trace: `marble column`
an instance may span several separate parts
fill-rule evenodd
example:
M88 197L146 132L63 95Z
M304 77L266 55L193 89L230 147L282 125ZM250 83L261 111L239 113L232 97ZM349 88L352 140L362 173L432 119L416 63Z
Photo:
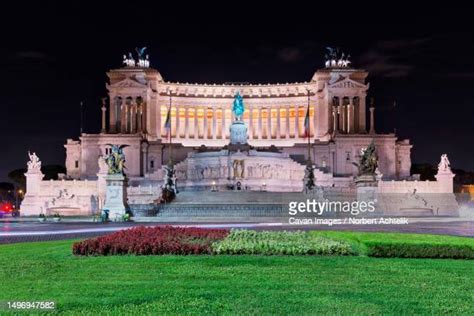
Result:
M342 120L341 124L341 128L343 133L346 133L346 131L347 109L346 105L344 103L344 99L342 99L341 112L341 120Z
M286 133L285 138L288 139L290 138L290 105L286 106Z
M208 125L207 110L207 106L205 107L203 107L203 139L207 139L208 137Z
M175 138L178 139L180 138L180 117L179 113L180 109L179 105L176 105L175 107L176 111L175 118Z
M106 98L102 98L102 108L101 106L102 116L101 133L106 133Z
M248 132L248 136L249 140L252 140L253 138L254 133L253 132L253 107L250 107L249 105L249 117Z
M222 106L221 109L221 134L222 139L225 139L226 137L226 132L225 115L225 106Z
M142 130L142 114L143 116L142 108L142 104L138 104L137 107L137 131L139 134Z
M258 111L258 139L262 139L262 127L263 129L262 122L262 110L261 106L259 106Z
M141 106L141 130L143 133L147 133L147 108L148 102L144 101L142 101Z
M359 118L359 133L366 133L366 95L365 93L361 93L359 96L359 114L358 112Z
M271 110L272 110L271 106L268 106L267 109L267 139L271 139L272 137L272 114Z
M199 138L198 121L198 107L194 107L194 139L198 139Z
M344 122L342 120L342 105L343 99L341 98L339 98L339 102L337 106L337 131L338 133L341 132L341 126L344 126Z
M375 122L374 113L375 109L372 105L369 109L370 113L370 128L369 133L371 134L375 134Z
M120 133L126 133L127 131L127 104L126 100L123 100L121 106L121 124Z
M348 125L347 129L349 134L355 133L354 132L354 110L353 97L350 97L349 99L348 112Z
M281 108L282 107L278 106L276 108L277 113L276 132L276 138L279 139L281 138L280 132L281 134Z
M133 100L132 103L130 106L130 115L129 120L130 124L130 128L129 132L133 134L136 130L136 104Z
M336 106L332 106L333 122L333 135L339 134L338 133L338 107Z
M188 139L189 137L189 106L186 106L185 109L185 138Z
M296 104L294 108L295 110L295 125L294 134L294 138L299 138L299 106L297 105Z
M217 138L217 126L216 109L214 105L212 108L212 138L215 139Z

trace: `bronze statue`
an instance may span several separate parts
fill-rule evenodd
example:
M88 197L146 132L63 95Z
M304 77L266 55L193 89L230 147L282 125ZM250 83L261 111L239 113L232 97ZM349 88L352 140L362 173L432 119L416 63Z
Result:
M359 176L368 175L375 175L378 164L378 154L377 156L375 145L373 140L365 150L362 150L362 155L360 158L359 163L353 163L354 165L358 167L358 174Z
M118 145L106 144L110 146L111 146L111 150L110 154L105 157L105 160L107 164L108 168L108 174L111 175L118 175L116 174L123 175L124 173L125 165L125 156L123 152L123 148L127 147L129 145Z

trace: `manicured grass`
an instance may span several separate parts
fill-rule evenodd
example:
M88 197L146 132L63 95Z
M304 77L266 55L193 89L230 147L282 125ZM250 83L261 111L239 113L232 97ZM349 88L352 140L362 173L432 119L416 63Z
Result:
M458 257L467 258L474 258L474 238L439 235L421 234L382 233L356 232L323 231L311 231L310 234L316 237L324 237L344 241L350 243L355 251L362 255L376 256L376 248L395 248L394 257L429 257L430 253L435 255L432 257L449 257L454 258ZM461 256L456 252L462 252ZM424 249L428 251L419 251ZM387 255L382 256L387 258Z
M358 232L336 231L311 231L310 233L317 236L323 236L333 238L337 238L348 241L367 242L375 241L392 242L417 243L446 244L445 243L461 245L469 245L474 247L474 238L442 235L420 234L391 233L387 232L379 233L381 232Z
M382 259L366 257L262 256L140 256L78 257L71 254L72 241L0 245L0 301L11 300L56 300L59 311L74 314L117 314L121 313L176 314L228 313L235 314L295 314L334 313L351 315L358 314L436 314L445 313L474 314L474 266L472 260L396 259ZM406 238L396 234L368 234L323 232L339 238L392 238ZM443 237L416 237L422 238L447 238Z

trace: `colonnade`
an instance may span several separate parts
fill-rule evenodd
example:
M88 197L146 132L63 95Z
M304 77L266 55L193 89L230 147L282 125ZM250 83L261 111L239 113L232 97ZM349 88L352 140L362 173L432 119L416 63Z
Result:
M176 139L229 139L229 126L235 118L229 106L186 106L177 104L172 106L171 111L171 129L172 137ZM305 131L304 123L307 107L302 105L286 105L282 106L247 106L243 119L247 126L249 140L258 139L287 139L304 137ZM162 137L166 137L168 133L164 126L168 109L166 106L161 106L161 133ZM313 121L314 109L312 105L310 108L310 134L312 137L314 130Z
M116 97L111 99L109 111L109 132L114 133L135 133L146 132L146 102L140 97ZM105 112L103 105L102 110L103 119L102 120L102 130L105 130L104 118Z
M340 133L346 134L365 133L365 108L361 108L360 100L362 100L357 96L353 97L341 96L337 96L333 97L331 109L332 115L331 129L334 135ZM362 120L361 117L361 111L364 111Z

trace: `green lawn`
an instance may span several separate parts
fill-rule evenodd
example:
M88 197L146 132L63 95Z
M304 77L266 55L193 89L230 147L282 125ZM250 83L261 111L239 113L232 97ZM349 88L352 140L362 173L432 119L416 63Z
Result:
M53 300L57 302L58 310L74 314L163 313L170 314L183 313L280 314L339 313L352 315L357 314L437 314L441 313L474 314L474 264L473 260L425 259L381 259L365 257L266 256L214 256L74 257L71 253L71 241L31 243L0 246L0 301L15 300ZM445 243L446 237L412 235L321 232L320 234L347 240L378 239L437 239ZM453 237L452 242L466 241L471 244L472 239Z

